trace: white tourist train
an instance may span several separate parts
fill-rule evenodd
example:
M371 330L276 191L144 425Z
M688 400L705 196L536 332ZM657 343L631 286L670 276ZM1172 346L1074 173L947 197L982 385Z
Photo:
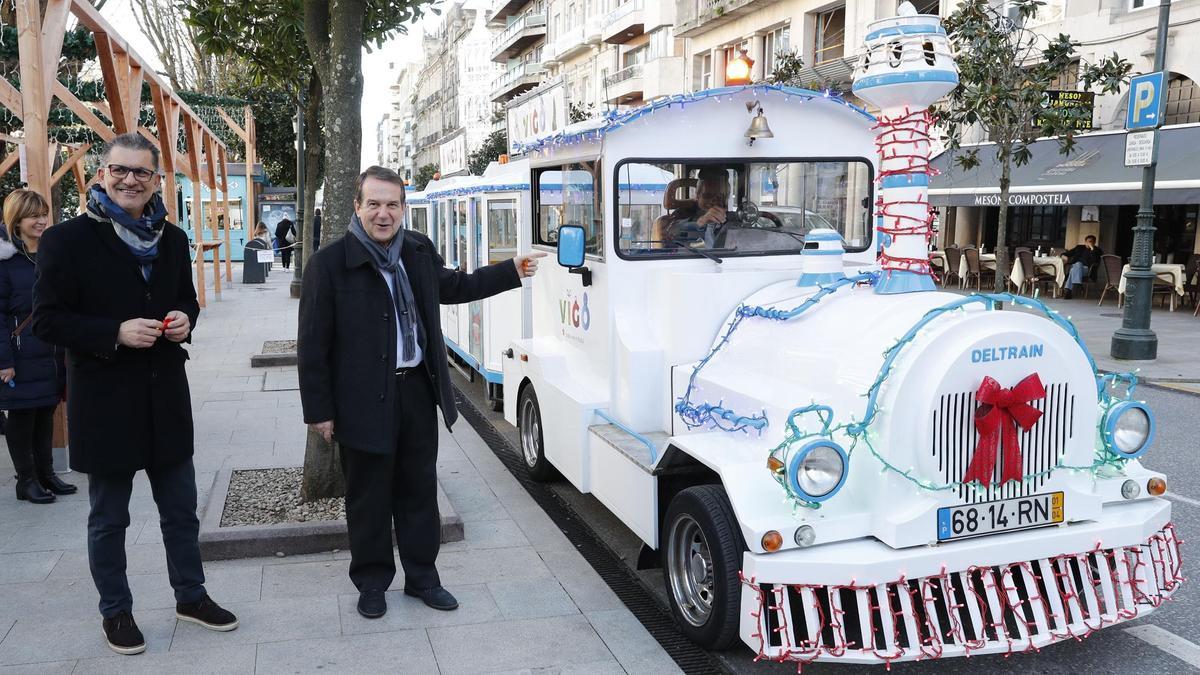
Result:
M516 249L546 251L559 259L522 290L511 339L486 366L502 374L504 419L518 426L528 473L543 481L560 476L600 501L645 543L639 565L662 565L673 614L685 633L699 644L720 649L741 640L765 659L873 663L1032 650L1153 612L1183 581L1164 477L1138 461L1154 439L1154 417L1133 395L1131 378L1100 374L1071 323L1035 300L1010 296L964 296L935 290L924 254L930 220L927 199L928 105L957 80L938 19L903 13L872 27L854 91L881 109L878 119L830 94L757 84L672 97L571 127L525 144L517 206ZM467 225L490 198L441 182L426 189L429 230L448 253L447 264L481 265L490 226L459 243L446 224L464 211ZM437 194L465 190L440 209Z

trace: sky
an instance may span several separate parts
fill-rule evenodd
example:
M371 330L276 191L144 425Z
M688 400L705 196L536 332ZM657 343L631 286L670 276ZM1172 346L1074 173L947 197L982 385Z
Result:
M408 35L399 34L373 53L363 50L364 91L362 105L362 160L364 168L376 162L376 127L379 120L388 109L390 101L389 87L395 81L396 71L389 71L389 64L422 59L421 35L424 30L432 31L440 18L429 11L418 26L408 26ZM140 57L154 69L161 70L161 63L148 39L140 33L135 20L131 0L109 0L101 12ZM441 8L445 2L436 2L433 6Z

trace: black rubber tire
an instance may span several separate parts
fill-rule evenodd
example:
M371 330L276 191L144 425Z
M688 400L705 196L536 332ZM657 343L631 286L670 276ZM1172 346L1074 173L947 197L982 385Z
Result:
M739 639L741 592L740 574L745 544L724 488L719 485L701 485L684 489L673 498L667 511L663 529L662 563L664 579L673 617L683 633L693 642L708 649L721 650L733 646ZM674 525L683 515L689 516L699 527L709 547L713 568L713 600L711 612L702 626L695 626L684 617L672 589L672 566L669 559Z
M520 447L522 463L531 479L540 482L548 482L558 477L557 472L545 456L543 436L539 403L533 386L529 385L523 389L518 400L518 427L520 434ZM532 440L536 442L535 452L529 454L526 444ZM529 425L533 427L526 433ZM530 454L535 455L531 460Z

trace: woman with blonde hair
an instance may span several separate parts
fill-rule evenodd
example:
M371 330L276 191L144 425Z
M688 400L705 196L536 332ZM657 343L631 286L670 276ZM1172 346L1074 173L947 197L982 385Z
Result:
M8 241L0 241L0 328L9 335L0 337L0 408L8 410L7 443L17 476L16 499L41 504L55 502L55 495L74 494L78 489L56 477L53 469L52 442L54 412L64 393L65 373L61 350L37 338L29 328L33 307L33 287L37 272L37 255L39 241L49 222L49 205L41 195L31 190L17 189L3 201L3 218L7 225Z

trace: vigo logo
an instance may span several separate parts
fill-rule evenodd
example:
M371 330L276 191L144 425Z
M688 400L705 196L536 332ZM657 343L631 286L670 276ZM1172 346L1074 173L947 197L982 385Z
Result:
M590 328L590 310L588 306L588 295L585 291L580 298L570 296L559 301L560 309L560 320L565 327L581 328L584 332Z

